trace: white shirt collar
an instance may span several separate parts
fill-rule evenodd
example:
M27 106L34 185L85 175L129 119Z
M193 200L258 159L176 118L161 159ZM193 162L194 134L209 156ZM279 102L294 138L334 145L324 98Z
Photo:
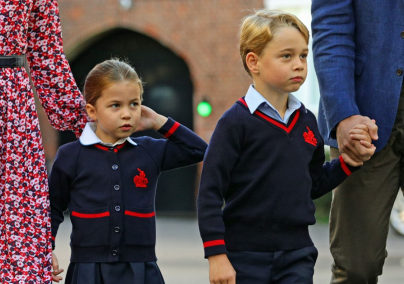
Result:
M253 85L250 85L250 86L245 97L245 100L249 109L251 114L253 114L258 108L262 103L267 103L272 109L276 110L259 92L255 89ZM301 107L301 103L294 95L290 94L288 96L288 109L295 110L300 108Z
M133 145L137 147L137 143L133 141L130 137L120 139L115 143L114 144L110 143L106 143L100 140L93 129L95 125L94 123L88 122L85 127L79 139L80 143L84 146L87 146L95 144L100 144L111 147L121 144L127 141Z

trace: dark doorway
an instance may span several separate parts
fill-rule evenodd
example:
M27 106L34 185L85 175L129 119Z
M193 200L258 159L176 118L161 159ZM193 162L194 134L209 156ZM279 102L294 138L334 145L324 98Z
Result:
M137 72L145 83L144 104L150 107L160 114L170 117L193 130L193 86L187 64L178 56L155 40L143 34L124 29L114 29L93 39L81 53L70 62L71 68L77 83L82 91L85 78L88 73L96 64L113 57L125 58L134 66ZM183 168L162 173L158 185L156 203L156 209L161 212L195 213L195 199L196 177L197 171L196 166ZM66 132L60 132L60 138L61 144L75 140L74 134ZM159 134L153 131L132 134L135 136L147 135L156 138L162 138Z

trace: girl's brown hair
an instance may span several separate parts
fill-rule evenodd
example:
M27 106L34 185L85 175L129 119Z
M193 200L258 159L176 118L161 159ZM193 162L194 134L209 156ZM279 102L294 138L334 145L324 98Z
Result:
M96 102L101 95L102 91L104 90L114 83L128 81L139 84L141 100L143 99L143 84L140 78L134 69L129 63L116 58L112 58L114 59L107 60L97 65L90 71L85 80L84 89L84 96L86 103L90 104L94 106Z
M294 27L302 34L305 39L307 44L309 43L309 32L306 26L294 15L283 11L262 9L255 12L255 14L249 15L244 18L239 31L239 47L240 55L242 59L244 67L248 74L251 76L251 74L246 63L246 57L249 52L253 52L260 56L265 47L273 38L278 28L283 27Z

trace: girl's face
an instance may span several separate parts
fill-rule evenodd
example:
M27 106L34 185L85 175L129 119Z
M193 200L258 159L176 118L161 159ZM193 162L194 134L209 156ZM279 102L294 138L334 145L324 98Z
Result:
M106 89L101 92L100 98L96 101L95 106L88 104L86 105L87 113L95 122L97 126L96 134L104 143L116 143L119 139L129 137L136 129L140 121L141 113L141 97L139 84L128 81L122 81L124 82L114 83Z

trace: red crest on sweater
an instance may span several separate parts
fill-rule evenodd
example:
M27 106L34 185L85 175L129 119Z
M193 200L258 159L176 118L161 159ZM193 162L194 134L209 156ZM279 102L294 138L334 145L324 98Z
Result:
M137 188L138 187L146 188L148 183L148 179L146 177L145 172L141 170L138 167L139 175L134 176L134 182Z
M305 142L306 142L312 145L316 146L317 144L317 139L315 137L313 132L306 126L308 130L308 132L304 132L303 135L303 136L305 140Z

